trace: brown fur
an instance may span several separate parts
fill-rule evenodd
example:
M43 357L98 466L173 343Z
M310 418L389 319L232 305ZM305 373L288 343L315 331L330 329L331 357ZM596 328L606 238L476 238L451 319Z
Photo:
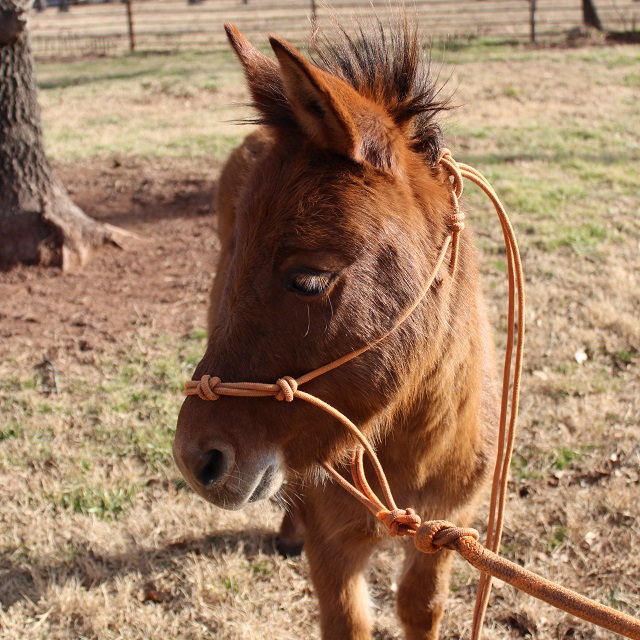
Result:
M227 27L230 40L243 65L262 126L231 157L221 175L218 206L222 252L211 294L208 349L193 378L208 374L230 381L272 382L284 375L298 376L370 342L386 331L418 294L445 239L451 210L448 181L435 162L442 138L434 118L440 108L416 61L420 48L415 34L403 23L393 35L397 56L391 59L387 44L343 38L340 45L316 49L316 67L283 38L270 39L279 65L256 50L231 26ZM375 348L303 387L345 413L374 441L399 506L414 507L424 519L448 519L462 526L468 524L491 463L496 415L493 348L479 285L475 252L468 230L461 237L460 262L454 281L445 267L412 317ZM273 495L286 474L304 484L304 503L297 508L305 523L305 547L320 605L322 634L325 640L368 639L371 634L363 572L373 548L385 535L379 523L344 491L318 473L318 462L343 463L354 442L333 418L298 400L288 404L266 399L223 398L213 403L190 397L181 410L174 447L175 459L188 482L205 498L223 507L240 508L248 501ZM427 556L404 544L405 559L398 591L398 612L408 639L436 639L448 589L449 551ZM325 293L305 297L282 287L299 268L338 274ZM393 69L366 69L384 63Z

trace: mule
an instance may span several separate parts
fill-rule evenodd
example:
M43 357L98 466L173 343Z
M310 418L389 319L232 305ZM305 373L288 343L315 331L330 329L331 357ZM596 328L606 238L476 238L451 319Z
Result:
M336 41L317 40L308 59L284 38L269 38L276 60L256 50L233 25L226 25L229 40L242 65L260 127L233 152L220 177L218 207L221 252L210 298L208 347L195 372L194 381L206 374L228 381L273 382L284 375L299 376L381 337L415 300L433 270L452 215L451 182L438 162L444 143L437 117L446 107L433 83L415 27L402 20L390 33L377 24L353 37L338 29ZM328 402L355 422L375 445L398 504L415 508L423 518L449 520L463 527L469 523L492 463L497 419L494 347L481 292L475 248L469 231L461 235L456 275L443 265L431 288L405 322L371 350L307 384L304 389ZM187 398L180 412L174 444L174 460L191 487L205 499L227 510L276 495L287 476L304 485L296 505L304 526L304 544L319 605L322 637L326 640L371 639L372 628L363 573L373 549L387 536L383 525L326 476L319 465L328 462L345 470L356 442L331 416L304 402L280 403L271 398L224 398L206 403L196 396ZM407 639L436 639L447 596L452 552L422 555L411 545L403 545L404 559L397 591L397 611Z

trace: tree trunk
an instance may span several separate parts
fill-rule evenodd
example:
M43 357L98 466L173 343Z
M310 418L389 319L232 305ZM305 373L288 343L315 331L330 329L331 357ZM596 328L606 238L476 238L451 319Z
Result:
M583 22L585 26L593 27L598 30L603 31L603 26L600 20L593 0L582 0L583 16Z
M40 112L29 41L25 9L12 0L0 0L0 268L7 268L18 263L52 265L66 269L85 262L92 248L113 239L113 229L99 224L84 214L70 199L62 185L52 170L44 151Z

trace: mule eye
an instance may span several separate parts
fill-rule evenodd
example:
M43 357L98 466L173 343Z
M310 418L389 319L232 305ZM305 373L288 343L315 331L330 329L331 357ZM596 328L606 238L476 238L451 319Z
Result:
M335 274L328 272L317 271L309 269L298 269L284 276L283 285L286 290L306 296L316 296L325 292L329 287L335 276Z

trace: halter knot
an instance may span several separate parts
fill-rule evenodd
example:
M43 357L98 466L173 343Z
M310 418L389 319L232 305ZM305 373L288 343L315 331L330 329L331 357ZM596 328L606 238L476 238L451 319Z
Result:
M459 527L447 521L437 520L423 522L416 532L414 539L416 548L423 553L430 554L438 552L442 547L454 549L454 543L464 537L470 537L476 540L480 537L476 529Z
M214 391L216 386L221 383L221 379L216 376L203 375L201 379L197 384L197 391L198 395L201 399L213 401L218 400L220 396Z
M458 209L450 216L448 223L448 227L451 233L458 233L465 229L465 214Z
M390 511L381 511L377 514L377 518L384 523L388 530L391 537L401 536L405 536L414 534L420 525L421 519L412 508L405 509L397 509Z
M276 400L281 401L292 402L295 396L295 394L298 388L298 384L296 380L290 376L285 376L277 380L276 385L281 389L275 396Z

